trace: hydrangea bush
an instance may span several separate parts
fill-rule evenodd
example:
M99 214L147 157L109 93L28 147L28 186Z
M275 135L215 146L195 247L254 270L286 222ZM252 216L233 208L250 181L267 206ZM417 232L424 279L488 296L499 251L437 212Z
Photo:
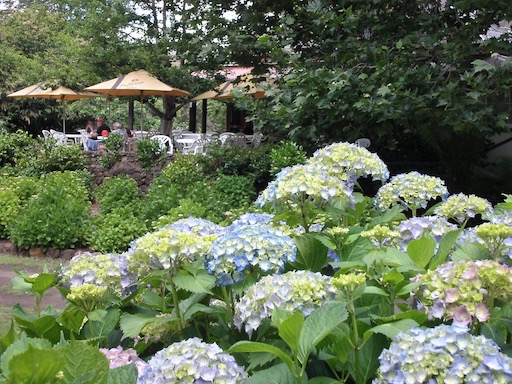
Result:
M124 350L120 345L115 348L100 348L100 352L102 352L106 357L108 359L110 368L113 369L132 364L136 366L139 375L142 375L147 366L146 362L140 358L138 356L135 350L131 348Z
M426 208L428 203L432 200L439 198L443 198L447 197L448 193L447 189L443 180L437 177L430 176L421 174L414 171L409 173L396 175L386 184L381 187L377 193L375 203L378 209L383 211L392 206L398 205L407 210L411 210L414 217L418 208Z
M301 310L306 316L316 308L326 301L335 299L336 291L330 283L330 278L321 274L308 271L291 271L281 275L272 275L266 276L250 287L235 306L234 324L239 329L243 328L249 335L258 328L263 320L270 317L276 307L289 311Z
M483 322L488 319L496 299L508 303L512 298L512 269L505 265L489 260L483 260L472 262L450 262L440 265L434 270L429 271L412 279L421 284L414 293L414 298L419 301L420 307L424 307L429 317L439 319L448 320L465 325L469 325L472 321Z
M175 383L188 383L203 384L212 383L241 384L249 377L243 367L239 366L232 356L223 352L221 348L215 343L211 344L205 343L198 338L191 338L189 339L175 343L157 352L148 362L148 366L139 377L138 384Z
M397 336L388 349L384 350L379 358L380 364L378 375L372 384L403 383L506 383L512 382L512 359L500 352L499 347L493 342L482 336L474 336L468 333L465 327L441 325L437 327L424 329L414 328Z
M206 258L206 268L209 273L217 277L217 283L221 285L230 285L235 282L243 280L245 276L253 271L264 274L280 272L284 269L285 263L294 261L296 256L296 247L292 239L280 231L264 225L255 225L253 226L242 226L222 236L213 243Z
M426 232L430 233L436 241L436 245L438 246L443 236L449 232L457 229L457 226L448 222L445 218L435 215L434 216L418 217L414 217L401 221L394 229L398 232L398 236L395 240L395 244L402 250L406 252L409 241L419 239Z

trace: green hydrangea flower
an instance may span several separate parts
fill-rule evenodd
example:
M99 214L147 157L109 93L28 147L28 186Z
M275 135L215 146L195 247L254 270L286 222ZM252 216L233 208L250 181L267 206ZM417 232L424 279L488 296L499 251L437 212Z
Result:
M434 210L434 213L440 216L453 219L460 225L464 225L469 219L474 217L479 214L489 216L492 214L492 206L490 202L485 199L474 195L457 194L450 196Z
M383 182L389 178L389 172L387 167L383 161L375 154L366 149L350 143L344 142L332 144L316 151L311 159L307 163L317 167L322 167L331 175L341 180L348 180L349 175L353 175L356 179L363 177L372 176L373 180L380 180Z
M370 230L362 231L360 236L369 239L375 247L380 248L384 247L388 245L396 239L400 237L400 233L388 227L383 225L377 225Z
M424 175L414 171L406 174L400 174L392 178L390 182L382 186L377 193L375 203L378 209L383 211L392 206L399 205L406 209L411 210L414 217L418 208L426 208L429 201L440 197L444 198L448 193L443 180L437 177Z
M165 227L157 231L149 233L138 239L134 242L132 250L127 260L131 270L137 271L140 276L144 276L152 270L166 270L175 271L184 263L194 261L203 256L207 253L212 243L216 239L217 235L200 235L194 232L179 232L169 227Z

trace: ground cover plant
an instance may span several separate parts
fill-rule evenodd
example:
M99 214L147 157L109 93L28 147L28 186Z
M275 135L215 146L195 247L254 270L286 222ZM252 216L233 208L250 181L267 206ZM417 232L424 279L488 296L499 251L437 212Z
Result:
M43 308L34 316L18 305L13 310L14 327L1 340L0 368L5 382L18 382L32 374L33 382L116 382L122 377L124 383L190 382L195 383L374 383L487 382L509 382L512 378L510 350L512 223L512 196L504 196L504 201L494 206L478 196L450 194L441 178L413 172L390 177L386 166L377 155L349 143L336 143L319 150L303 163L282 169L255 200L260 212L235 215L221 225L199 217L170 218L136 239L124 253L79 253L57 272L31 276L19 274L36 299L56 285L67 299L66 309ZM359 187L367 177L382 185L375 196L367 196Z

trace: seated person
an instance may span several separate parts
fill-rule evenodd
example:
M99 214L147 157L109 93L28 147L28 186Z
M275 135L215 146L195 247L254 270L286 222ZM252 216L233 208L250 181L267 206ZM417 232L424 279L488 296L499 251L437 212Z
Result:
M123 129L121 124L118 122L116 122L113 124L113 128L112 133L117 133L123 135L123 137L128 138L128 135L127 130Z
M93 139L97 139L98 135L99 136L107 137L110 132L111 131L109 127L104 123L102 118L99 118L96 120L98 125L96 131L91 133L91 138Z
M90 135L92 132L96 132L97 128L97 126L95 123L95 122L94 118L89 118L88 117L87 122L85 129L86 134Z

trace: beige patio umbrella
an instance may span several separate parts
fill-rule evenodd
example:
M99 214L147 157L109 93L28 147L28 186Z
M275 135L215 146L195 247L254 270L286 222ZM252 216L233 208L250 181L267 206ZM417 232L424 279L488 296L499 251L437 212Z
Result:
M113 96L139 96L141 103L141 130L143 122L143 100L145 96L192 96L189 92L173 87L162 82L144 70L138 70L104 82L85 88L86 91L96 92Z
M73 101L85 98L93 98L101 96L91 92L78 92L63 86L59 86L55 89L48 87L46 82L40 82L40 83L30 86L10 94L6 97L17 98L47 98L60 100L62 102L63 114L63 131L65 134L66 128L66 101Z
M255 83L251 74L240 76L241 81L235 82L235 79L226 81L213 90L207 91L194 97L191 101L195 101L209 99L229 99L234 98L234 89L240 89L243 94L251 95L256 99L261 99L265 97L265 90L259 87L264 84L268 84L268 81Z

